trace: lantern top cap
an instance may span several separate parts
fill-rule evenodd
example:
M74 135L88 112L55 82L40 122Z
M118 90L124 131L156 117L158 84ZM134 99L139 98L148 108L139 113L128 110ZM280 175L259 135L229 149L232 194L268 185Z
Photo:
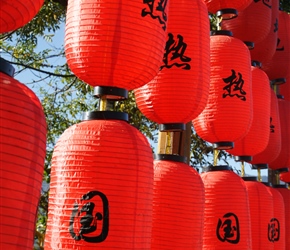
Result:
M15 70L13 66L5 60L2 58L0 58L0 72L1 72L11 77L13 77L15 72Z
M249 162L252 161L252 156L248 156L244 155L246 156L236 156L234 157L235 161Z
M264 163L259 163L261 164L254 164L252 165L252 169L268 169L268 164Z
M278 94L276 95L278 99L280 99L284 100L284 96L280 94Z
M247 177L243 177L241 178L245 181L258 181L258 178L254 176L245 176Z
M84 112L83 117L83 121L96 120L120 120L128 122L128 114L123 112L111 111L93 111L89 112Z
M220 171L224 171L226 170L233 171L233 170L230 166L226 165L219 165L217 166L209 166L204 169L204 172Z
M178 155L166 154L154 154L154 158L155 160L159 160L179 162L187 164L187 157Z
M210 36L220 35L231 36L232 38L233 34L231 31L227 30L215 30L210 32Z
M262 67L262 63L258 61L254 60L253 61L252 59L251 64L253 67L261 68Z

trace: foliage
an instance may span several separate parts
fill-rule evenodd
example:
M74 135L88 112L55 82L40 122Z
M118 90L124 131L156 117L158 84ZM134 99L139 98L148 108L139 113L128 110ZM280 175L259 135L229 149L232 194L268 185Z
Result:
M16 67L16 78L21 78L23 72L31 72L33 80L25 83L36 92L42 102L48 125L47 144L47 153L45 164L43 179L44 183L41 198L39 204L38 218L36 228L36 248L40 250L43 246L43 242L46 225L48 204L48 187L50 180L50 165L53 149L56 142L65 129L81 120L83 111L93 110L98 108L98 101L93 96L93 89L75 77L66 64L63 41L56 41L55 34L64 27L67 0L45 0L45 3L39 13L32 21L22 28L15 31L0 35L0 40L1 56L5 58ZM134 100L134 95L130 91L128 100L116 103L115 110L123 111L129 113L130 123L135 126L151 140L154 140L158 126L146 118L142 114L138 109ZM192 152L191 164L199 168L202 166L210 164L213 151L211 145L205 142L192 130L191 137L191 154ZM280 0L281 6L284 10L290 12L290 5L289 0ZM219 157L226 162L229 156L223 152ZM214 27L216 20L214 16L211 16L212 27ZM46 44L45 48L40 47L42 44Z

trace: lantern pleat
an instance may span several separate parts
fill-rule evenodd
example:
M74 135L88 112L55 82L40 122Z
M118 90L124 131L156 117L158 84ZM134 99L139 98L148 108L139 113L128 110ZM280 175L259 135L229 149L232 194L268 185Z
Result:
M252 107L252 83L251 66L249 50L243 42L236 38L224 35L215 35L211 37L210 61L211 59L210 85L209 96L207 104L205 108L199 116L193 120L194 127L198 135L203 139L209 142L213 143L221 141L236 141L244 137L248 132L251 125L253 116ZM236 60L232 55L238 55L240 59Z
M205 194L204 227L203 250L228 250L239 249L243 250L252 248L250 217L248 194L243 180L231 170L224 170L220 171L216 170L200 174L205 187Z
M228 9L226 8L233 9L231 8L241 11L243 10L250 5L253 0L230 0L232 1L224 0L204 0L208 8L209 12L213 13L214 14L219 10L224 9Z
M284 98L284 100L289 101L290 101L290 73L289 75L286 79L286 83L281 85L279 85L279 89L280 93Z
M275 53L272 58L269 62L263 64L263 68L268 75L270 80L272 80L280 78L284 78L290 75L290 31L289 33L290 27L290 16L287 12L281 11L279 11L279 20L278 39Z
M252 80L253 114L253 120L250 128L248 132L245 137L240 140L236 141L233 149L227 150L230 153L236 156L252 156L257 154L263 151L267 146L269 141L270 129L269 131L270 123L270 112L271 90L268 77L266 73L262 70L256 67L252 67Z
M281 149L280 153L277 158L269 163L269 168L276 170L282 168L286 168L290 167L290 142L289 144L290 138L290 102L283 99L278 99L279 112L281 131Z
M166 39L167 11L168 5L164 3L157 8L152 8L149 3L142 1L128 1L124 0L116 1L110 1L106 0L96 3L96 0L76 0L68 2L66 22L65 43L65 52L68 64L73 73L88 84L92 86L109 86L123 88L129 90L139 87L150 81L157 73L162 61L164 47Z
M152 217L153 175L153 162L152 151L146 138L135 128L123 120L94 120L84 121L67 129L60 138L55 147L52 158L48 219L45 242L45 249L108 249L120 248L125 249L150 249Z
M154 250L167 249L202 249L202 243L204 216L203 217L204 205L204 187L200 176L195 169L184 163L170 160L154 160L154 167L153 208L152 233L152 241L150 249ZM172 234L174 231L174 238Z
M205 106L207 101L209 89L210 55L209 56L210 45L208 12L206 6L202 0L193 1L189 0L181 2L173 1L170 2L168 28L168 39L165 48L163 62L160 70L155 78L148 83L134 91L137 105L141 112L149 119L160 124L167 123L187 123L201 113Z
M0 245L2 249L17 250L15 249L31 250L33 247L33 242L37 212L41 192L42 180L46 150L46 125L45 116L40 102L36 95L27 87L13 78L3 73L0 73L0 99L1 103L0 108L0 171L1 175L0 188L0 219L1 223L0 228Z
M272 238L274 245L274 250L286 249L285 248L285 240L286 242L285 235L285 210L284 201L282 195L276 189L271 187L267 187L271 194L272 194L273 200L273 213L274 213L272 221L270 225L271 225L272 233Z
M270 119L270 124L268 128L270 132L268 144L264 150L258 154L255 154L252 158L251 164L268 164L273 161L277 158L281 151L281 131L279 114L278 101L277 97L274 91L272 89L270 90L271 94L271 104Z
M290 232L290 196L290 190L289 190L286 188L276 188L280 193L282 196L284 201L285 215L285 233L286 237L285 248L283 249L287 250L290 250L290 236L289 238Z
M279 0L272 0L271 17L271 19L270 30L268 34L261 42L255 42L254 47L251 51L250 49L251 59L253 60L261 62L263 66L263 64L269 62L272 58L276 50L278 33L278 29L279 9Z
M253 42L255 43L263 41L266 37L270 31L271 23L271 2L270 4L263 1L254 1L244 10L239 12L237 18L222 21L222 29L229 30L233 32L233 36L243 41Z
M279 176L281 180L282 181L286 183L290 183L290 168L288 168L288 172L279 173L281 174Z
M42 6L44 2L44 0L16 0L12 1L8 0L1 0L0 17L0 33L3 33L16 30L16 29L20 28L25 25L34 18L34 17L38 12Z
M252 244L252 250L256 250L267 249L269 250L274 249L272 232L269 226L274 215L273 208L273 198L270 192L265 185L259 182L255 181L244 181L247 188L250 210L251 222Z

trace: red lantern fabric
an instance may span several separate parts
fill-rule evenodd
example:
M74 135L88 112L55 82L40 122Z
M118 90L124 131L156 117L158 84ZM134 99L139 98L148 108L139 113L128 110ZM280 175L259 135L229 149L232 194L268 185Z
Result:
M286 83L279 85L279 89L280 93L284 98L284 100L289 101L290 101L290 73L289 75L286 79Z
M141 86L150 81L157 73L162 61L164 47L166 39L167 11L168 6L167 0L158 6L153 4L149 1L129 1L125 0L113 1L106 0L96 3L96 0L76 0L68 2L66 22L65 47L65 51L68 64L73 73L82 80L92 86L109 86L122 88L131 90Z
M248 133L252 120L253 115L252 110L252 85L251 64L249 51L246 45L238 39L225 35L215 35L211 37L210 60L211 71L210 74L210 88L208 101L206 107L198 117L193 120L194 127L198 135L203 139L209 142L214 143L225 141L233 142L242 138ZM237 58L233 57L237 54Z
M146 138L135 128L124 121L105 118L105 120L88 120L72 126L65 131L56 144L52 159L48 219L45 242L45 249L87 249L112 249L118 247L125 249L150 249L152 214L153 180L153 160L151 148ZM105 113L99 113L101 117Z
M209 12L213 13L214 14L218 11L222 9L235 9L239 11L241 11L243 10L250 5L253 0L230 0L232 1L224 0L204 0L208 8Z
M250 128L248 134L240 140L236 141L233 149L228 150L229 153L238 156L252 156L257 154L263 151L267 146L269 141L270 129L269 131L270 121L269 119L270 115L271 90L270 87L269 79L265 72L257 67L252 67L252 81L253 89L252 87L253 107L253 120Z
M154 250L169 249L202 249L202 243L204 216L203 217L204 205L204 187L200 176L195 169L180 160L181 157L174 155L156 155L159 157L154 162L153 210L152 231L152 241L150 249ZM174 237L171 236L174 231Z
M268 1L252 1L252 3L245 9L239 13L237 18L222 21L222 29L229 30L233 32L233 36L243 41L252 42L256 43L264 40L270 31L271 21L271 13L272 3Z
M286 172L280 173L280 176L279 176L281 180L282 181L286 183L290 183L290 168L288 168L288 172Z
M290 190L289 190L282 185L275 186L278 191L279 191L282 196L284 201L285 215L285 231L286 239L285 246L285 250L290 250L290 236L289 238L290 232L290 216L289 218L290 212Z
M187 0L182 2L174 1L170 1L168 28L168 38L164 52L163 63L159 72L155 78L145 85L140 88L135 90L135 98L139 109L149 119L160 124L167 123L187 123L201 113L205 106L207 101L209 89L210 55L209 56L210 45L208 12L206 6L202 0L193 1Z
M251 249L255 250L266 249L274 249L273 240L274 242L274 236L272 233L270 225L274 216L273 207L273 199L272 195L265 185L259 182L250 180L246 177L244 178L246 187L247 187L248 195L250 210L251 223L252 245Z
M278 104L278 100L276 95L274 91L272 89L270 90L271 94L271 104L270 119L270 124L268 128L270 132L268 144L264 150L258 154L256 154L252 157L252 161L249 162L252 164L268 164L273 161L277 158L281 151L281 132L280 121Z
M46 125L45 116L40 102L36 95L28 87L11 77L5 74L0 72L0 121L0 173L1 177L0 186L0 219L1 223L0 228L0 243L1 249L17 250L21 249L25 250L29 250L33 249L36 218L41 191L44 162L46 151Z
M273 211L274 215L269 224L270 234L272 241L274 244L274 250L286 249L285 248L285 240L286 242L285 235L285 212L284 201L282 195L276 189L271 187L267 187L269 191L272 195L273 201Z
M271 60L263 65L263 68L268 75L270 80L278 79L280 78L284 78L290 75L290 32L289 34L290 26L290 16L287 12L279 11L279 20L278 39L275 53Z
M218 170L222 167L220 166L210 168L212 171L200 174L205 187L205 194L204 227L203 250L229 250L238 249L243 250L248 249L252 249L252 244L250 222L250 214L247 190L243 180L231 170Z
M269 164L269 168L276 170L281 168L285 168L290 167L290 142L289 144L290 138L290 102L282 99L278 99L279 113L280 118L281 134L281 149L280 153L276 159Z
M16 29L20 28L25 25L30 21L33 19L33 18L38 12L42 6L44 2L44 0L12 0L14 1L8 0L1 0L0 17L0 33L3 33L16 30Z
M250 52L252 60L258 61L262 63L262 65L265 63L270 61L274 54L276 50L278 34L278 30L279 10L279 0L272 0L271 17L270 31L269 32L267 36L260 42L255 42L254 47Z

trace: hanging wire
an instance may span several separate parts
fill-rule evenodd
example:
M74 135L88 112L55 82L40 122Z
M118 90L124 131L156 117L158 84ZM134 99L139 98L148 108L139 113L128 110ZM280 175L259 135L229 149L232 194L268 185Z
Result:
M105 96L102 96L100 99L100 109L99 107L100 111L105 111L107 107L107 100Z
M241 177L244 177L245 175L245 166L244 161L241 161Z
M165 153L168 154L172 154L172 142L173 132L166 132L166 140Z
M261 170L259 167L257 170L257 175L259 183L260 182L262 182Z
M213 166L217 166L218 158L220 151L217 149L215 149L213 150L214 156Z

